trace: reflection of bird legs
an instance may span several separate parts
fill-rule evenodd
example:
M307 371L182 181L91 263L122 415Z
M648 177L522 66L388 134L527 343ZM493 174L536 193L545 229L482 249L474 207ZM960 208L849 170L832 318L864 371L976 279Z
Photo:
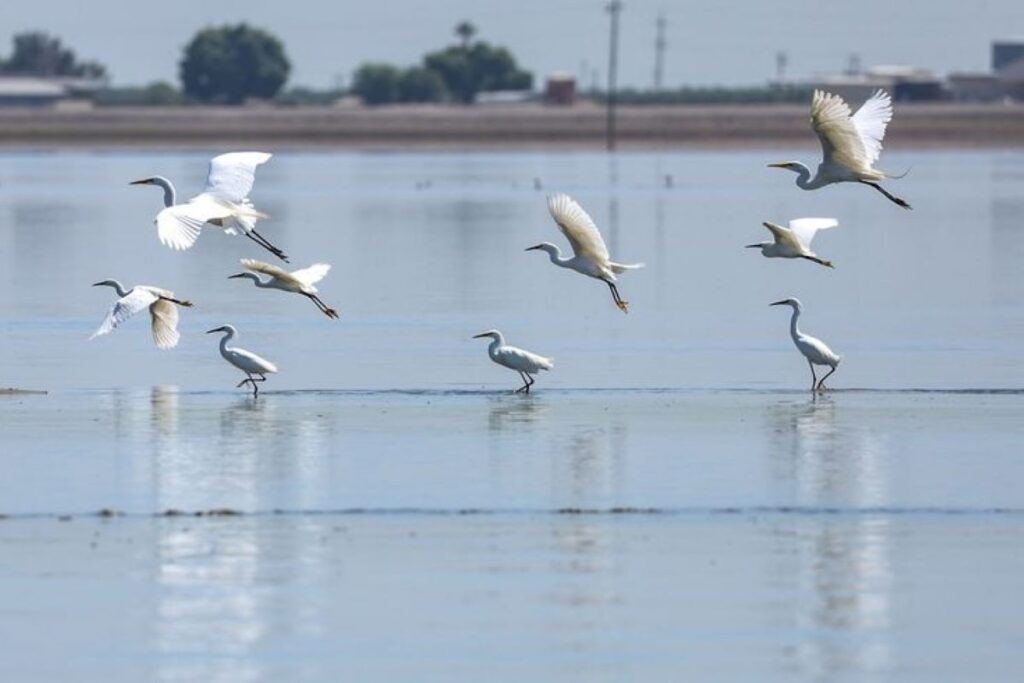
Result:
M235 388L240 388L249 382L253 389L253 394L255 398L258 394L258 389L257 382L266 382L266 377L262 373L258 379L254 377L249 373L247 373L247 378L239 383Z
M812 380L811 391L814 392L817 387L817 380L815 371L813 363L808 359L808 363L812 373Z
M329 307L317 296L313 294L303 293L304 296L306 296L316 304L319 310L332 319L336 319L340 316L335 310Z
M824 383L827 378L837 370L837 366L833 366L829 372L824 376L821 379L817 384L817 390L820 392L824 392L826 389Z
M863 180L857 181L874 188L881 193L888 199L899 206L905 209L912 209L911 205L904 200L892 194L877 183Z
M514 393L529 393L530 388L535 381L531 378L529 374L522 371L518 371L520 375L524 382L524 386L516 389Z
M628 302L624 301L619 294L616 285L612 282L606 281L611 291L615 303L619 309L628 314Z

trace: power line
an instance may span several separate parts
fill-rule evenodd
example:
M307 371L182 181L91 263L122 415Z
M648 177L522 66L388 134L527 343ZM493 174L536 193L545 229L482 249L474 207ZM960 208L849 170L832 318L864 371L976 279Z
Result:
M611 0L606 7L611 19L610 24L609 63L607 102L606 142L608 151L614 150L616 142L616 90L618 51L619 16L623 8L622 0Z
M667 21L663 12L658 17L656 23L655 54L654 79L654 87L655 91L660 91L663 86L664 60L667 43L665 35L667 25Z

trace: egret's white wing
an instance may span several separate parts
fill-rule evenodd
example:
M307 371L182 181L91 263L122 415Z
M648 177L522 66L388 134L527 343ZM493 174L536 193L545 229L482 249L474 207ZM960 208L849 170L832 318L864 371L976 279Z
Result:
M525 372L535 373L542 369L550 371L553 367L553 359L541 356L517 347L507 345L500 348L498 352L497 357L503 365L512 369Z
M235 152L219 155L211 160L207 180L203 193L211 194L234 203L240 203L247 198L254 184L256 167L271 159L271 154L260 152Z
M773 223L767 221L762 224L771 232L776 243L787 247L797 253L800 253L804 251L801 246L797 237L791 229L788 229Z
M152 291L145 288L135 287L123 297L117 300L98 329L93 334L90 339L109 333L121 323L158 301L158 295Z
M576 256L582 256L589 257L603 263L609 261L609 253L598 229L592 219L578 203L567 195L560 193L549 197L548 202L549 212L569 241Z
M177 306L173 303L164 299L157 299L150 307L152 336L156 345L159 349L169 349L175 347L178 343L180 336L177 330L178 318Z
M277 266L256 260L252 259L241 259L240 262L247 270L258 273L264 274L282 281L300 283L294 275Z
M277 366L273 363L252 352L236 347L232 347L227 350L227 355L229 362L245 372L266 374L279 372Z
M331 269L331 265L323 263L316 263L308 267L300 270L292 271L291 276L305 284L311 286L323 279Z
M160 211L155 220L158 230L158 237L163 244L173 249L182 250L190 248L195 242L199 235L203 225L211 219L224 218L231 215L230 210L212 199L206 201L197 196L196 200L168 207Z
M258 217L247 215L236 215L228 219L223 219L223 228L225 233L229 235L244 234L248 234L254 230ZM239 204L244 207L255 210L251 202L247 199Z
M872 162L869 158L861 135L851 119L851 112L845 101L839 96L816 90L812 99L811 116L811 124L822 145L824 161L836 163L851 169L859 170L870 167Z
M851 120L854 125L863 145L867 162L873 165L877 160L882 149L882 141L885 135L887 126L893 116L892 102L888 93L882 90L877 90L853 115Z
M802 218L789 221L789 227L792 232L803 245L809 248L812 241L815 235L818 231L832 228L838 226L838 220L831 218Z

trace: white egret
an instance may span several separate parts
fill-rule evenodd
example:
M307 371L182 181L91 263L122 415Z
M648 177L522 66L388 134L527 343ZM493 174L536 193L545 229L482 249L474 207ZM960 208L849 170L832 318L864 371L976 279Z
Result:
M152 337L158 349L169 349L175 347L178 343L180 336L177 330L178 314L176 306L191 307L192 302L177 299L171 291L151 286L137 285L127 291L118 280L105 280L92 285L113 287L119 297L100 326L93 334L90 339L110 333L121 323L148 307L150 313Z
M236 386L241 387L248 383L252 385L254 397L258 395L257 382L266 382L266 374L279 372L276 365L252 352L240 348L227 346L228 342L237 335L237 330L231 325L225 325L207 331L207 334L219 332L225 333L220 342L219 346L222 357L231 364L245 373L247 377Z
M271 154L260 152L234 152L220 155L211 159L205 187L201 193L181 204L176 203L176 191L170 180L160 175L133 181L131 185L154 185L163 188L165 208L158 213L155 221L160 241L174 250L184 250L193 246L204 224L210 224L223 228L226 233L234 235L240 232L284 261L288 260L282 251L273 245L254 229L256 221L267 216L254 208L248 197L254 184L256 167L270 160Z
M789 298L769 304L772 306L787 305L793 309L790 326L790 333L795 345L808 361L812 374L812 391L821 391L825 389L824 382L837 368L841 360L840 356L835 353L821 340L801 332L798 327L798 319L802 311L801 302L795 298ZM831 366L831 370L818 382L813 365Z
M804 163L793 161L771 163L770 167L783 168L798 173L796 184L803 190L812 190L839 182L857 182L873 187L894 203L908 210L911 204L883 189L877 182L894 176L873 167L880 155L887 125L893 116L891 97L884 90L878 90L851 116L850 108L842 98L816 89L813 96L811 108L811 125L822 146L823 158L813 179Z
M765 257L774 258L801 258L809 260L830 268L834 267L831 261L825 260L817 256L810 248L811 243L816 233L820 230L828 229L838 226L838 220L831 218L801 218L790 220L788 229L767 221L762 223L772 234L775 241L749 244L745 248L760 248L761 252Z
M548 209L558 226L569 241L574 253L572 258L562 257L559 247L546 241L525 250L543 250L548 254L552 263L558 266L571 269L590 277L604 281L610 288L614 302L624 313L628 313L628 303L620 297L616 284L617 280L616 275L626 271L643 267L643 263L633 264L623 264L612 262L607 248L598 229L592 219L579 204L567 195L561 193L548 197Z
M340 316L333 308L328 307L317 295L318 291L314 285L325 277L332 267L328 264L320 263L314 264L304 269L288 272L279 267L252 259L241 259L241 264L248 270L254 272L245 272L232 275L227 279L241 278L252 280L257 288L277 289L282 291L302 294L315 303L319 310L329 317L336 319ZM269 276L270 280L261 280L257 273L261 273Z
M505 344L504 337L500 331L492 329L473 336L474 339L488 337L492 339L488 349L488 353L493 362L518 372L525 385L514 392L516 393L524 392L529 393L531 386L536 382L531 376L542 370L550 371L553 367L553 359L544 357L516 347Z

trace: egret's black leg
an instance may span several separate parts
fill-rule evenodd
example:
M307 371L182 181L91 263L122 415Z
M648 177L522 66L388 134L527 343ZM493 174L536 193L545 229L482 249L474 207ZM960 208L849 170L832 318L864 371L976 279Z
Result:
M912 209L911 205L904 200L892 194L877 183L868 181L861 180L860 182L872 187L884 195L888 199L899 206L905 209Z
M813 364L809 359L808 363L812 373L812 384L811 388L812 394L816 390L817 384L817 380L816 375Z
M524 386L516 389L514 393L529 393L529 389L530 383L526 375L521 371L517 371L524 382Z
M250 373L246 373L247 377L247 378L243 380L236 385L236 388L240 388L246 384L252 382L253 380L252 376Z
M185 300L179 300L175 298L169 297L159 297L160 299L171 302L180 306L185 307L191 307L193 306L192 302Z
M312 295L314 302L318 304L323 312L329 317L333 319L337 319L340 315L334 309L328 306L316 295Z
M829 372L825 376L821 378L817 385L818 391L823 391L827 388L824 385L825 380L832 374L837 370L837 366L833 366Z
M528 373L524 373L528 382L526 393L529 393L530 387L535 383L535 379Z
M281 249L278 248L254 229L251 231L255 236L265 244L267 248L284 261L288 263L288 258Z
M614 283L606 281L609 287L613 297L613 299L618 308L625 313L628 313L628 302L624 301L619 294L616 286Z

